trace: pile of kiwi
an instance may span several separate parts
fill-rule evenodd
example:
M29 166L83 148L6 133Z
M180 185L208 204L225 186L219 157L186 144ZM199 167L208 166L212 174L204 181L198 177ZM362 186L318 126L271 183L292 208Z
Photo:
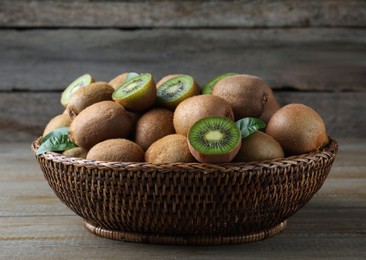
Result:
M317 112L304 104L289 104L282 107L277 101L271 88L260 78L252 75L229 73L223 74L211 80L205 86L200 86L192 76L183 74L175 74L164 76L157 84L150 73L125 72L107 82L96 82L91 75L86 74L74 80L62 93L61 103L65 108L63 114L55 116L46 126L43 136L50 135L59 128L68 128L67 136L74 147L62 151L65 156L102 161L165 163L184 163L197 162L208 163L245 162L271 160L288 156L301 154L320 149L328 143L328 138L323 120ZM265 121L265 129L256 129L245 136L237 121L247 118Z

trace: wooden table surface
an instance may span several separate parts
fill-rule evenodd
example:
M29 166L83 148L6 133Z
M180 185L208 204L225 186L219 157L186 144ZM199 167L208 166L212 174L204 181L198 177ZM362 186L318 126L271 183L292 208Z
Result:
M42 173L31 152L29 143L0 143L0 259L94 259L244 259L366 259L366 139L339 140L340 149L330 174L322 188L306 206L289 219L288 226L281 234L267 240L241 245L203 247L185 246L163 246L114 241L98 237L90 233L82 226L81 219L59 201L45 180Z

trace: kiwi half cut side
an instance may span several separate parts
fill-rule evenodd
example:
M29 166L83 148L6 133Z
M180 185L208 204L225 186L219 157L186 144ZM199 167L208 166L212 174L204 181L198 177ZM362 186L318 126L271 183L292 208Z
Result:
M200 162L209 163L217 163L230 162L235 157L239 150L241 145L241 132L233 121L225 117L218 117L214 116L204 118L196 122L190 129L188 133L188 142L190 151L195 158Z
M211 94L213 89L217 82L218 82L222 79L228 77L228 76L237 75L236 73L226 73L216 77L210 81L205 85L203 87L201 92L203 93L201 94Z
M63 92L61 98L61 104L66 107L68 105L71 95L79 89L94 82L96 82L90 74L84 74L76 79L71 83L66 88Z
M145 110L151 106L155 102L157 89L156 88L155 83L151 74L145 73L146 74L141 74L127 81L115 90L112 95L113 100L121 104L127 111L134 112L140 112Z
M174 110L180 102L192 96L200 94L200 90L198 85L191 76L185 75L180 75L170 79L159 86L157 90L157 103L162 106L170 109Z

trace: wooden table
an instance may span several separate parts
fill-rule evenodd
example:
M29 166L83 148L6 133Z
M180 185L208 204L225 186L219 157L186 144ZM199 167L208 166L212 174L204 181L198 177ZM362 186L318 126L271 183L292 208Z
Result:
M340 150L329 176L322 188L306 206L289 219L288 226L282 234L263 241L240 245L207 247L163 246L114 241L98 237L90 233L82 226L81 219L59 201L45 180L42 173L31 152L29 143L0 143L0 259L42 259L46 258L59 259L88 259L92 258L99 259L237 259L256 259L366 259L366 139L339 140Z

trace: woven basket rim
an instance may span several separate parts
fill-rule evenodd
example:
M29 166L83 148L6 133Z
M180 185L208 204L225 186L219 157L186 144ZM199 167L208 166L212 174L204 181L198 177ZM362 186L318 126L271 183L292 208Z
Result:
M313 160L317 160L317 158L332 157L338 152L338 145L337 141L329 136L329 143L324 147L318 150L303 154L271 160L250 162L240 162L218 163L217 164L196 162L188 163L164 163L134 162L117 162L99 161L70 157L68 157L56 152L46 152L37 156L48 160L81 167L103 168L132 168L136 167L141 168L161 169L184 168L188 167L191 168L195 168L205 170L213 169L217 170L230 168L247 169L247 170L260 167L261 168L272 168L278 166L283 166L283 164L287 164L292 165ZM36 152L40 145L41 136L32 142L32 146L31 146L33 154L36 155Z

